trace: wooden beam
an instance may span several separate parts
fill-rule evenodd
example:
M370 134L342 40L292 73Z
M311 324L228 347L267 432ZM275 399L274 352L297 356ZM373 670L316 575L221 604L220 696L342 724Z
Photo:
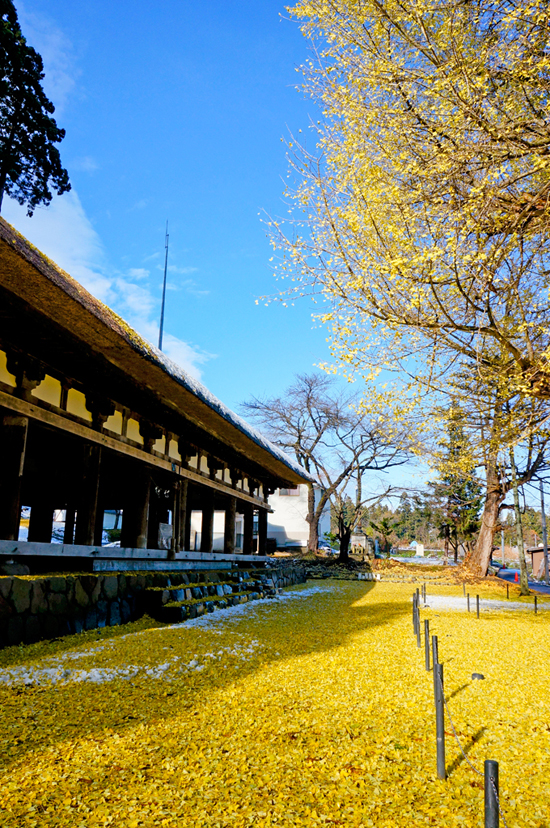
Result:
M77 505L77 513L75 535L75 543L81 545L94 545L98 503L99 485L101 462L101 447L93 443L88 443L83 446L81 469L82 476L80 481Z
M266 555L267 526L267 514L264 510L260 510L258 516L258 547L257 551L259 555Z
M32 504L28 530L28 540L32 542L39 542L50 543L52 535L53 527L54 507L52 503L48 501L48 492L45 486L41 500Z
M253 554L253 509L249 503L245 507L241 507L244 519L243 536L243 554L248 555Z
M201 543L200 552L211 553L213 546L213 532L214 510L214 501L213 492L210 491L207 497L202 497L201 509L202 513L201 532Z
M151 489L151 478L150 469L145 466L135 470L127 484L124 499L121 536L121 543L125 546L133 548L147 548L148 532L149 508Z
M268 504L259 498L251 497L242 491L234 489L227 484L204 475L184 468L159 456L148 453L123 440L112 437L41 407L34 403L30 403L0 390L0 406L39 422L51 427L56 428L124 455L135 458L149 465L178 475L201 485L209 487L226 494L231 493L241 500L252 504L257 508L271 510Z

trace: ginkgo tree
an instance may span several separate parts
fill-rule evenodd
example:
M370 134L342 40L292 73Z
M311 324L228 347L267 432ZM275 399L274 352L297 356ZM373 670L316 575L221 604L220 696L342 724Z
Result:
M316 293L323 300L320 317L331 328L334 351L341 364L371 377L383 370L405 371L410 380L407 390L420 394L440 383L458 359L485 382L520 395L546 397L550 394L549 232L550 228L550 122L547 117L550 87L549 6L541 0L446 3L421 0L302 0L291 11L312 44L313 57L303 68L303 89L320 105L323 115L312 127L316 142L314 149L290 141L295 178L287 194L296 207L289 223L272 222L273 242L283 250L281 273L296 280L290 291Z
M444 448L438 455L434 450L432 463L438 469L442 480L462 480L467 492L468 507L475 505L475 521L479 523L475 545L469 549L465 562L466 568L477 575L485 575L491 558L495 533L500 528L503 512L507 507L506 498L518 486L523 486L539 476L550 465L550 401L511 393L505 395L501 387L476 381L475 376L464 374L452 378L450 387L456 394L453 405L441 415L441 424L447 423L446 430L454 429L452 452ZM478 483L483 485L482 508L480 505ZM511 467L510 458L515 452L516 462ZM523 588L527 589L526 574Z

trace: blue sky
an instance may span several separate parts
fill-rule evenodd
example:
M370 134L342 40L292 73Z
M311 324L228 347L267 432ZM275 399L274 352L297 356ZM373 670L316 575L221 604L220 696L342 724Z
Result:
M165 0L155 3L95 0L27 0L15 3L24 35L43 57L46 71L45 90L55 104L57 121L68 133L59 148L74 190L27 220L24 209L8 198L2 215L41 249L156 343L160 307L165 221L169 221L170 245L165 350L233 409L251 395L279 394L291 383L295 373L308 371L329 355L324 331L314 327L308 299L293 307L255 305L258 297L278 290L269 263L271 251L259 213L282 214L283 181L287 168L284 142L290 130L306 129L314 105L294 89L300 78L295 69L307 57L307 43L278 0L230 3L225 0L206 0L201 4Z
M284 140L317 118L316 106L296 89L301 77L295 69L308 58L307 42L280 0L204 0L200 5L186 0L158 0L154 4L140 0L14 0L24 35L43 57L46 73L44 88L55 105L58 124L67 131L59 150L71 180L73 191L38 210L30 220L14 201L4 198L3 215L32 242L156 344L163 272L165 222L169 220L170 254L164 350L232 409L251 396L279 395L291 384L296 373L310 372L316 364L330 359L325 331L312 321L313 304L303 299L293 306L255 304L258 297L278 291L269 262L272 252L259 214L284 215L287 208L282 199L287 166ZM389 475L395 484L422 485L427 471L412 464Z
M308 58L307 42L279 0L250 1L206 0L201 4L172 0L107 2L103 0L15 0L22 30L28 41L43 57L46 74L44 88L56 107L57 124L67 130L59 151L72 183L72 191L28 218L15 201L4 199L3 216L38 247L128 321L153 343L157 343L163 270L165 222L169 220L170 248L164 351L195 376L234 411L250 396L281 395L298 373L311 372L317 363L330 360L325 331L312 320L313 305L306 298L289 307L255 301L280 289L269 264L272 253L260 215L282 216L288 210L282 198L287 168L285 140L317 117L315 105L296 89L301 77L295 70ZM427 476L411 468L391 473L392 483L419 486Z

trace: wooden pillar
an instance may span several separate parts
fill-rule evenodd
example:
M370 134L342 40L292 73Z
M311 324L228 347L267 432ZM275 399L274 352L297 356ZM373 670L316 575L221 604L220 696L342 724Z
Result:
M268 522L267 518L268 514L266 509L260 508L258 510L258 546L257 553L260 555L265 555L266 553L267 530Z
M101 498L97 500L98 502L96 513L95 527L94 532L94 545L98 546L102 546L103 535L104 513L104 507L105 505Z
M224 542L224 551L228 554L235 554L235 537L236 515L236 498L229 496L227 506L225 513Z
M34 503L31 507L31 513L29 522L28 541L47 543L51 543L53 523L54 508L46 498Z
M174 520L174 535L176 547L176 551L189 550L190 540L190 511L188 508L188 499L189 481L183 477L179 482L178 495L177 522Z
M97 514L101 457L101 447L94 444L89 444L84 446L82 461L82 474L77 512L75 539L75 545L94 545Z
M3 426L0 436L0 539L11 540L18 540L21 512L21 493L28 428L28 418L21 416L8 414L3 417Z
M74 543L75 514L75 510L73 506L67 505L65 512L65 522L63 543L70 545Z
M205 487L202 493L202 516L201 539L201 543L200 552L212 552L213 542L214 505L213 491L209 488Z
M158 494L155 490L155 481L151 479L149 498L148 517L147 537L145 545L146 548L155 549L159 548L160 511L161 507Z
M145 467L134 471L132 482L128 487L123 512L121 535L121 546L131 548L147 548L149 506L151 483L151 476L149 468Z
M189 489L187 491L186 506L185 521L182 520L182 524L184 528L183 549L187 551L191 551L191 518L192 510Z
M168 552L168 559L173 560L179 547L180 529L181 498L180 495L181 481L177 479L172 488L172 501L171 505L172 519L172 534L170 546L170 550Z
M242 506L242 513L244 518L243 537L243 554L248 555L253 554L253 509L251 504L247 503Z

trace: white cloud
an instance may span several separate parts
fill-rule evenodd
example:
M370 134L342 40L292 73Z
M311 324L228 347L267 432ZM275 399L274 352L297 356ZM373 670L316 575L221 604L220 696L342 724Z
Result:
M106 274L106 259L102 242L85 213L75 189L62 197L54 197L49 207L40 207L36 209L33 217L27 217L25 208L12 199L5 197L3 205L3 216L9 222L38 248L98 298L107 303L113 302L115 298L112 288L112 281Z
M116 278L114 283L124 305L130 313L130 317L135 325L142 329L146 324L149 317L154 313L157 303L155 299L148 288L137 284L129 280L128 277L123 276Z
M129 211L137 210L141 210L146 208L148 203L146 199L139 199L130 209L129 207Z
M168 271L174 273L182 274L187 275L192 273L197 272L198 268L190 266L183 267L179 267L174 265L168 265Z
M201 373L200 366L217 356L217 355L196 348L169 333L165 331L163 333L163 352L174 362L185 370L192 376L199 380L201 379ZM151 322L144 325L140 332L151 342L156 345L158 345L159 327L157 322L153 323Z
M128 273L132 279L142 280L148 278L151 272L143 268L129 268Z
M77 67L72 44L63 32L46 16L31 12L26 9L23 3L17 2L17 9L22 31L29 45L33 47L41 56L44 63L45 75L43 86L47 96L51 99L55 106L57 115L61 114L74 90L79 72Z
M209 295L210 291L206 289L199 289L196 284L195 280L187 280L184 284L186 291L190 294L200 298L201 297Z
M175 291L183 289L189 294L199 298L206 296L210 294L210 290L200 288L194 279L186 279L177 284L173 282L167 284L167 289ZM173 274L188 275L197 272L198 268L191 266L180 267L175 265L168 265L167 271ZM163 266L159 263L156 268L159 270L163 270Z
M71 161L71 170L75 170L89 173L94 172L99 169L99 164L93 157L89 156L85 156L83 157L77 157Z
M160 300L157 294L153 294L145 282L150 272L144 268L130 268L122 273L109 266L103 243L86 214L74 189L63 197L54 197L49 208L38 208L32 218L26 217L26 208L21 206L15 200L5 197L3 205L3 216L36 247L79 282L96 297L110 306L133 326L143 336L154 344L158 342L158 318L160 307ZM176 363L195 378L201 379L201 366L215 356L191 345L165 331L163 351Z
M181 367L198 380L200 380L202 375L199 366L203 365L212 359L216 359L218 355L194 348L187 343L168 333L163 336L163 350L171 360Z

